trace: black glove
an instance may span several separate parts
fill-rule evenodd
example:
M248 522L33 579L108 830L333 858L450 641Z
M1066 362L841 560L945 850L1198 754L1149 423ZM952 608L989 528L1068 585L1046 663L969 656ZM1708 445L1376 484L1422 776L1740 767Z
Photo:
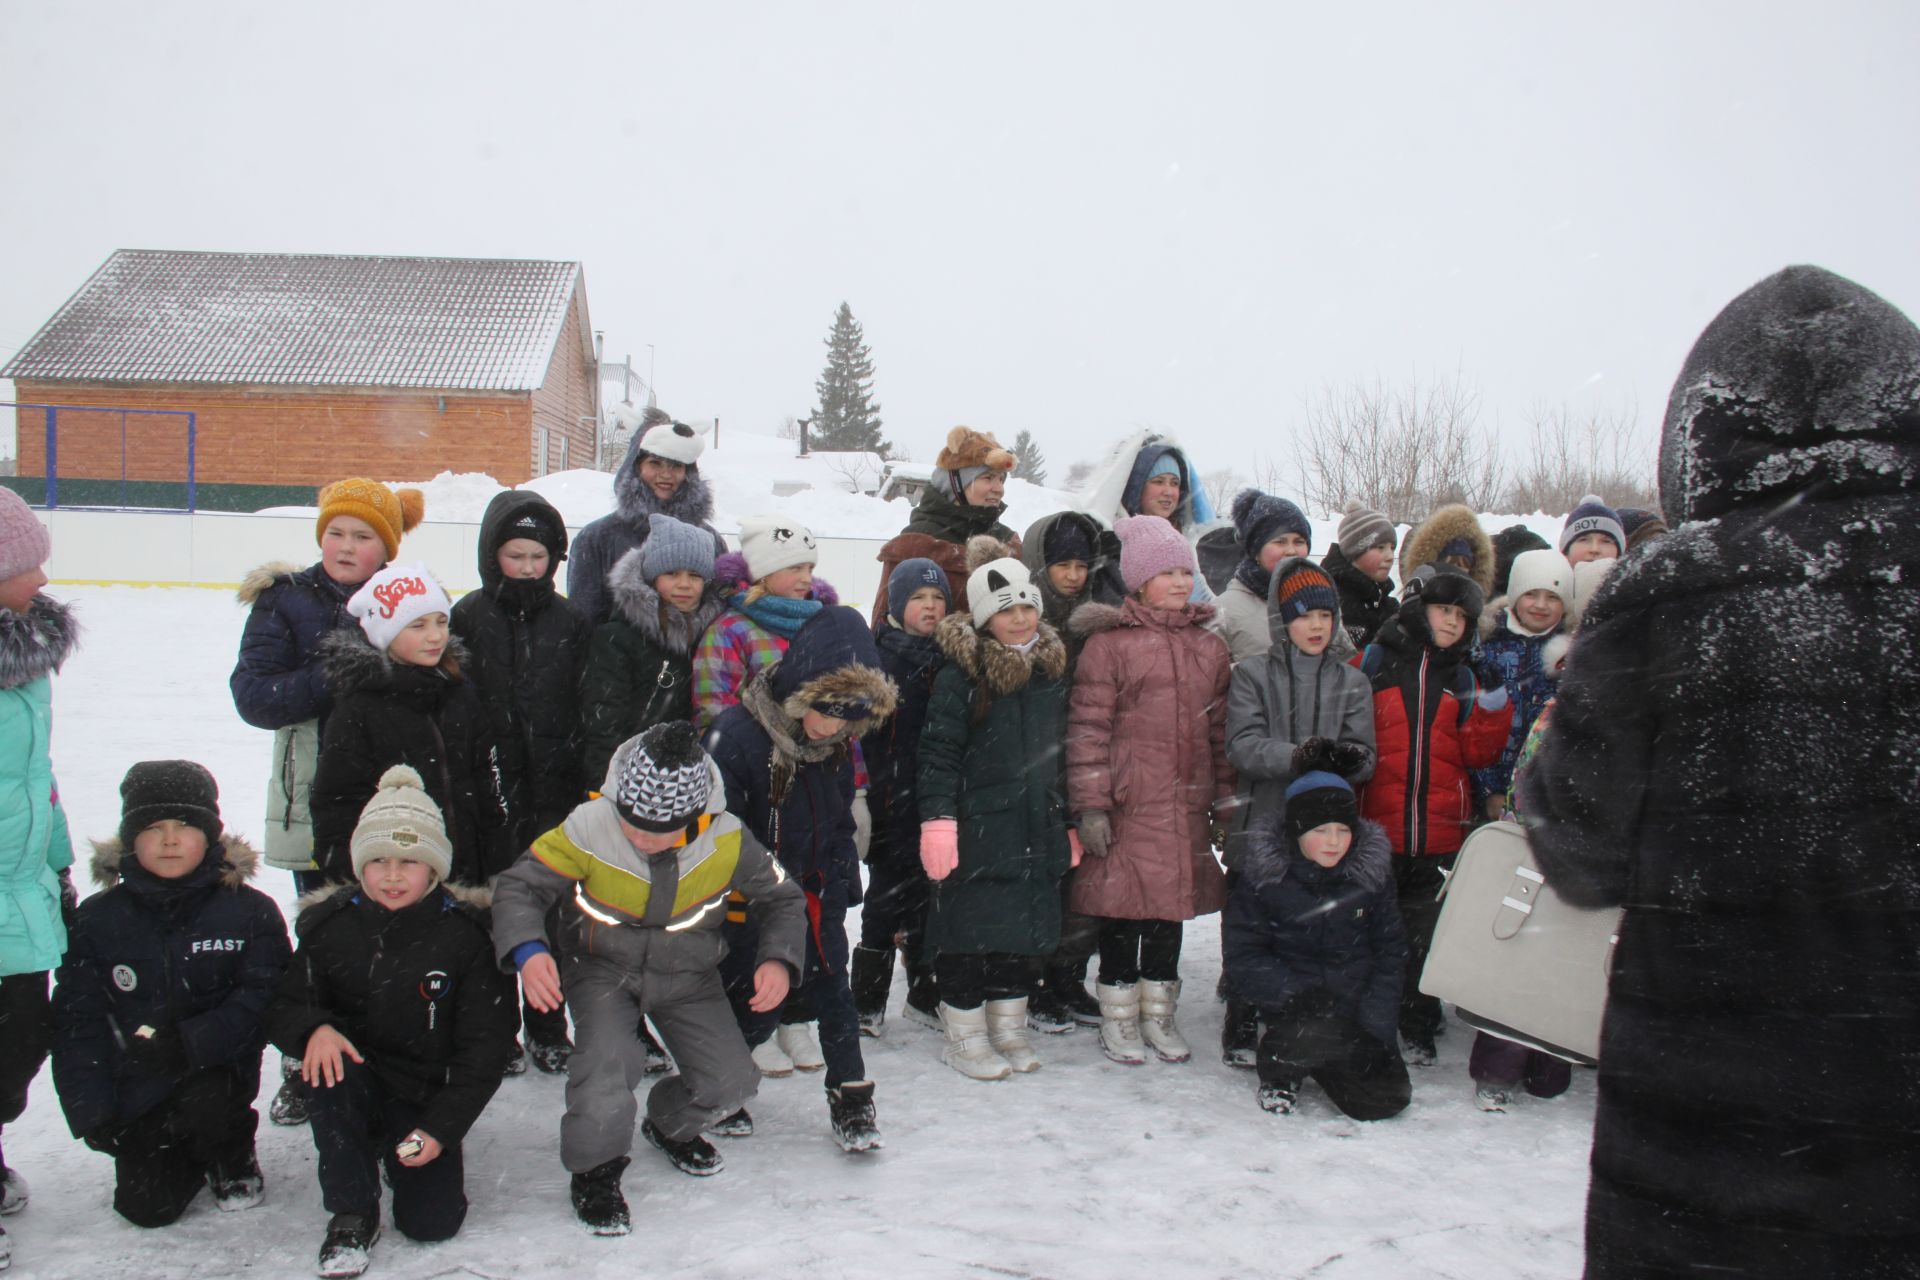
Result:
M1334 761L1335 743L1332 739L1322 736L1314 736L1297 745L1291 760L1292 773L1296 777L1318 770L1337 771Z
M60 908L63 925L70 935L76 928L79 897L72 880L70 868L63 868L57 873L60 889Z
M1332 758L1335 772L1349 780L1369 764L1373 755L1372 751L1360 742L1349 740L1337 740L1332 747Z
M191 1068L184 1040L176 1028L170 1026L156 1031L150 1036L142 1036L137 1032L127 1037L126 1048L128 1060L144 1073L163 1075L185 1075Z

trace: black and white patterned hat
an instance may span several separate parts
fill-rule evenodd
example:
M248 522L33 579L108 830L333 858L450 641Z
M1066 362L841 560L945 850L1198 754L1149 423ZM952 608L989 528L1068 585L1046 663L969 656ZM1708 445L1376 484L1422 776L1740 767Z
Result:
M623 746L616 754L617 769L610 795L622 818L633 827L659 834L679 830L707 811L712 792L712 768L690 721L674 721L656 725Z

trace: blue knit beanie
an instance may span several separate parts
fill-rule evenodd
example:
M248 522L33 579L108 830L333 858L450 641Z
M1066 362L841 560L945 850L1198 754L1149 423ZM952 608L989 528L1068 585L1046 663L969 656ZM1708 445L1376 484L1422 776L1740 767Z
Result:
M887 583L888 615L896 624L903 625L904 609L914 594L925 587L938 587L944 598L949 612L953 607L951 587L945 573L935 561L923 557L915 557L904 561L897 565L890 574Z
M1567 518L1559 539L1559 550L1564 554L1575 539L1587 533L1604 533L1614 540L1620 554L1625 555L1627 543L1626 533L1618 515L1599 495L1590 494L1583 497Z

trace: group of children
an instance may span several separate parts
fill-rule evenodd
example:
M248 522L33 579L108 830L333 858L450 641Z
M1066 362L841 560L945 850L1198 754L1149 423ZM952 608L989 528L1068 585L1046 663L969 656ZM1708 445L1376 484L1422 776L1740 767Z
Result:
M1233 506L1244 560L1219 605L1195 603L1199 569L1191 541L1161 516L1051 516L1012 541L977 533L956 553L928 532L924 555L890 558L874 623L837 604L809 530L788 521L747 520L734 555L700 521L699 434L663 419L635 438L614 514L579 535L594 551L593 617L554 590L569 538L558 512L532 493L506 491L488 507L479 544L482 587L454 605L425 566L396 562L421 496L356 477L320 490L317 564L267 566L242 586L251 607L231 685L242 718L275 734L265 861L293 872L303 895L291 953L277 907L247 883L263 855L223 829L214 779L191 761L142 762L125 777L119 839L96 847L97 892L75 908L70 847L47 756L47 678L73 647L72 619L41 593L47 533L15 496L0 490L0 851L6 878L0 1125L16 1117L51 1042L56 1088L75 1136L116 1158L115 1209L142 1226L174 1221L204 1183L221 1209L259 1202L253 1103L266 1042L285 1055L272 1119L311 1125L328 1214L319 1274L358 1275L379 1232L383 1174L398 1229L420 1241L451 1237L464 1217L460 1142L505 1075L533 1066L568 1073L560 1147L576 1215L598 1235L631 1229L622 1190L644 1076L657 1073L638 1132L685 1173L710 1176L724 1163L707 1135L747 1136L760 1076L823 1070L831 1132L849 1153L882 1145L860 1038L883 1033L897 954L908 977L904 1016L942 1031L947 1062L967 1078L995 1081L1042 1065L1028 1034L1095 1024L1105 1056L1127 1066L1192 1057L1177 1024L1183 921L1222 909L1227 1062L1258 1068L1260 1105L1287 1112L1310 1076L1350 1115L1383 1118L1408 1103L1407 1061L1432 1063L1440 1008L1413 991L1444 872L1473 822L1500 813L1532 714L1549 696L1578 558L1626 549L1619 517L1594 498L1571 516L1561 549L1524 552L1507 576L1508 607L1484 608L1493 550L1470 513L1443 508L1407 541L1433 545L1392 601L1393 525L1355 506L1323 565L1306 559L1313 531L1291 502L1250 493ZM1005 456L989 436L957 429L936 473L961 531L993 524ZM1565 1086L1565 1076L1491 1042L1473 1053L1483 1106ZM25 1204L25 1184L7 1170L5 1212Z

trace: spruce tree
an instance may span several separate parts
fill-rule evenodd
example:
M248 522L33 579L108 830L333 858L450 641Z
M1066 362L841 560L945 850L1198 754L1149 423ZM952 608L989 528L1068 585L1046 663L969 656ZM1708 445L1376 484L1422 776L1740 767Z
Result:
M871 401L874 370L870 349L864 344L862 328L845 302L841 303L826 343L829 359L815 387L819 402L812 415L811 446L822 451L862 451L887 455L892 446L881 437L880 406Z
M1012 475L1038 485L1044 485L1046 481L1046 459L1028 429L1020 429L1012 449L1016 461Z

